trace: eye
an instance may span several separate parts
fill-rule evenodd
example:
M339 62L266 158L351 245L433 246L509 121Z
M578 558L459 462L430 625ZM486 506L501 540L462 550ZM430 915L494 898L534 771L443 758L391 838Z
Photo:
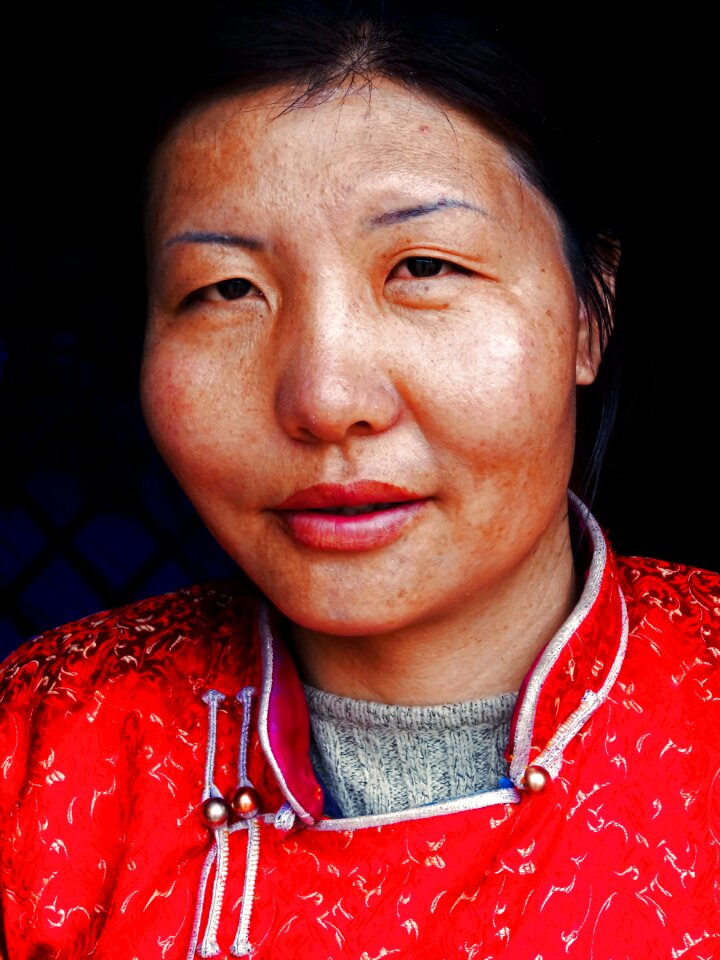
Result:
M250 281L243 278L233 278L221 281L211 287L216 290L222 299L231 300L239 299L244 297L249 293L253 286Z
M186 299L185 303L233 301L246 298L254 292L258 292L254 284L245 278L230 278L205 286L195 291Z
M406 258L398 263L390 275L394 279L407 279L411 278L424 279L454 273L462 273L467 272L457 265L441 259L430 257L416 256Z

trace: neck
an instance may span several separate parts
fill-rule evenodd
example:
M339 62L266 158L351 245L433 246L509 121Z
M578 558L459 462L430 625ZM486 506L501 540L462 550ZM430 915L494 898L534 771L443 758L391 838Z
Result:
M543 545L543 549L534 551L508 576L462 604L431 619L382 634L346 637L316 632L294 625L293 640L295 657L303 680L320 690L346 697L400 705L428 705L477 699L517 690L537 655L566 619L578 598L567 518Z

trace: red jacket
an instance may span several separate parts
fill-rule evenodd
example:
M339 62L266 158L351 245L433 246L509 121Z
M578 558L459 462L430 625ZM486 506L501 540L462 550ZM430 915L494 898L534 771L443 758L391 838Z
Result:
M341 820L322 817L322 794L308 761L308 722L302 688L282 641L283 621L256 596L242 595L233 584L196 587L92 617L46 634L12 655L2 668L1 887L6 957L147 960L208 956L314 960L406 957L421 960L621 960L720 957L720 680L717 669L720 619L720 576L647 560L613 560L593 520L584 594L569 619L535 662L518 699L510 745L512 781L492 792L385 815ZM202 799L232 795L239 778L241 786L254 785L261 813L210 829L198 814ZM217 712L216 751L210 715Z

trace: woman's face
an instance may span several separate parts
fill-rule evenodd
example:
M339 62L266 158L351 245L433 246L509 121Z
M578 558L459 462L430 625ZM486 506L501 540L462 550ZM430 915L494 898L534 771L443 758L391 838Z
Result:
M187 117L172 133L157 156L150 221L151 303L142 381L143 404L153 439L216 538L280 609L302 627L340 635L379 634L451 616L464 604L488 597L529 570L555 563L567 533L566 488L573 452L575 386L594 377L585 330L556 215L547 200L525 180L505 148L463 113L382 79L371 88L282 112L290 92L276 89L222 100Z

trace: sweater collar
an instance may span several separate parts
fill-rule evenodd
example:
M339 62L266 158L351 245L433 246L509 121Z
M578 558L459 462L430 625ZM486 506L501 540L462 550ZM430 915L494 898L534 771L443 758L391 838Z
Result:
M613 558L599 525L584 505L570 493L571 516L578 571L585 583L578 601L567 620L540 653L523 682L513 716L508 753L511 780L519 791L528 788L527 767L538 768L551 779L559 773L565 748L606 699L618 675L627 642L627 616ZM283 641L283 617L273 608L263 603L255 622L255 641L262 654L262 675L258 721L260 744L283 795L297 817L308 825L322 818L323 794L309 760L310 730L306 699L296 668Z

